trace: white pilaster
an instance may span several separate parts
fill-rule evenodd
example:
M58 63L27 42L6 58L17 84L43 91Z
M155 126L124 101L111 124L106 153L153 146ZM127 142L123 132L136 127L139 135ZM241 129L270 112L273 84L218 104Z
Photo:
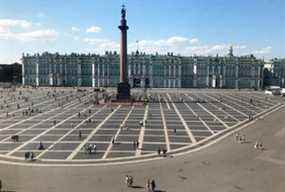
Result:
M25 85L25 64L23 61L22 70L22 85Z
M81 70L81 64L77 64L77 86L81 86L82 81L81 78L81 73L82 75Z
M95 64L92 64L92 87L95 87L96 86L95 81Z
M36 86L39 86L39 65L37 61L36 66Z

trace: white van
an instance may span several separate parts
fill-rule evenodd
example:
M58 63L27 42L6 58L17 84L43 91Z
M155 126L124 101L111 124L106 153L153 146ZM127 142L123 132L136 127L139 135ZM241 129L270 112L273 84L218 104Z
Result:
M285 88L282 88L281 91L281 96L285 96Z
M268 95L280 95L281 93L281 88L278 86L271 86L267 88L266 87L265 94Z

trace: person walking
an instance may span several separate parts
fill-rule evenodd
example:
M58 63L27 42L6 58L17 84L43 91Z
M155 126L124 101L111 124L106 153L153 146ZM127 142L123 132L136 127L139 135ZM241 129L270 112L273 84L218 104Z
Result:
M150 187L152 192L154 192L156 187L155 180L153 178L150 183Z
M150 179L147 179L145 187L146 192L151 192L151 183Z
M78 135L79 139L83 138L82 137L82 133L81 130L79 130Z

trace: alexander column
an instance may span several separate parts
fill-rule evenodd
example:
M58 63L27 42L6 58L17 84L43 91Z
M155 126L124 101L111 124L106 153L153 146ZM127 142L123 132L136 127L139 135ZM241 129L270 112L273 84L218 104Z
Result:
M121 11L121 23L119 27L120 31L121 29L121 34L120 53L120 83L118 84L117 91L117 100L129 100L130 98L130 86L128 82L127 71L127 31L129 28L127 25L126 14L126 10L124 5L123 4Z

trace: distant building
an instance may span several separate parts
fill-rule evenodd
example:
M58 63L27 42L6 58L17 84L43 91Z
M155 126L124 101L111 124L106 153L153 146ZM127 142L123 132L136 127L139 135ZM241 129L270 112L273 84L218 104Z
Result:
M284 88L285 86L285 59L276 59L278 58L274 59L273 58L272 63L273 77L275 81L274 85L277 85Z
M168 53L167 55L149 54L134 52L128 55L128 77L131 87L172 88L254 88L258 89L263 87L263 73L264 61L255 58L254 55L238 57L234 56L231 48L228 55L223 57L199 56L193 56L189 57L173 55L173 53ZM47 53L33 55L25 54L22 59L23 63L23 85L48 86L81 86L104 87L115 87L119 82L119 55L115 52L106 52L105 55L89 54L77 54L73 53L69 55L52 54Z
M15 64L0 64L0 82L8 83L21 84L22 82L22 65L18 63L13 63Z

